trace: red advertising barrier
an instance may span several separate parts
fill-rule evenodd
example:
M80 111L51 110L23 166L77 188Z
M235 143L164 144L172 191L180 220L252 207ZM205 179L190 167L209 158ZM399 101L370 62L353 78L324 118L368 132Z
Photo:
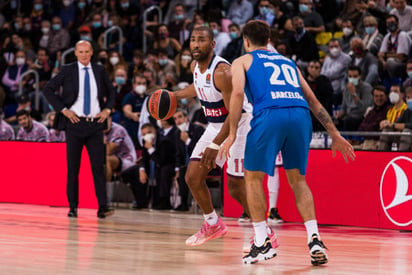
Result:
M347 164L340 155L333 159L331 150L310 150L307 172L307 181L313 193L318 223L322 224L343 225L404 230L412 230L412 153L398 152L378 152L356 151L357 159ZM280 179L281 183L279 192L278 205L279 211L284 221L302 222L296 207L293 193L287 182L285 172L281 168ZM230 217L239 217L242 211L240 205L229 196L226 184L224 190L224 215ZM267 190L265 181L263 187Z

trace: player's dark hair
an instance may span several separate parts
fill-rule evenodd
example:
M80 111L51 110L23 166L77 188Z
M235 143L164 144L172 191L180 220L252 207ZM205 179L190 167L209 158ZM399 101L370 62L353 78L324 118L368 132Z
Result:
M252 44L256 46L266 46L268 42L268 40L270 36L270 28L268 24L262 21L255 20L249 22L244 26L243 30L243 34L245 38L249 39Z
M205 26L198 26L200 27L196 27L193 31L206 31L208 34L210 41L213 41L214 40L214 36L213 32L209 27Z

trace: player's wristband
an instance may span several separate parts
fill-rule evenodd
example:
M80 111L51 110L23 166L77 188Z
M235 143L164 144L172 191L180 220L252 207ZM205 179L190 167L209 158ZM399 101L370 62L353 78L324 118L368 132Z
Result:
M218 145L212 142L213 143L211 143L206 147L214 150L220 150L220 145Z

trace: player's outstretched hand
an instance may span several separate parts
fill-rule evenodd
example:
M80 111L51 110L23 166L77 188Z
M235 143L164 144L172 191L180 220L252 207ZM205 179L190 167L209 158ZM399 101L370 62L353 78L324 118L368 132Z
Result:
M353 161L354 160L356 156L353 148L351 144L341 136L339 135L333 138L332 137L332 142L331 149L333 153L333 157L337 156L336 155L336 151L339 151L342 155L346 163L348 163L348 158Z

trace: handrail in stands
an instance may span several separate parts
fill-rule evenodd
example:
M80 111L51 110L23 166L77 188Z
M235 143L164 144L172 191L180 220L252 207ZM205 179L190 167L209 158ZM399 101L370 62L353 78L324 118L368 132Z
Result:
M39 110L39 74L36 70L32 69L30 69L21 74L19 83L19 87L18 94L19 96L23 94L23 86L22 82L25 76L29 74L34 74L35 78L35 109L38 110Z
M119 39L118 43L119 47L119 54L123 55L123 42L122 44L123 38L123 30L118 26L116 25L111 27L104 32L103 41L104 45L104 49L107 50L108 48L107 41L107 37L111 31L116 30L119 32Z
M162 21L162 11L160 7L156 5L153 5L144 11L143 18L143 53L146 53L147 49L147 38L145 34L145 32L147 28L147 14L153 10L155 9L158 11L159 17L158 19L159 25Z

